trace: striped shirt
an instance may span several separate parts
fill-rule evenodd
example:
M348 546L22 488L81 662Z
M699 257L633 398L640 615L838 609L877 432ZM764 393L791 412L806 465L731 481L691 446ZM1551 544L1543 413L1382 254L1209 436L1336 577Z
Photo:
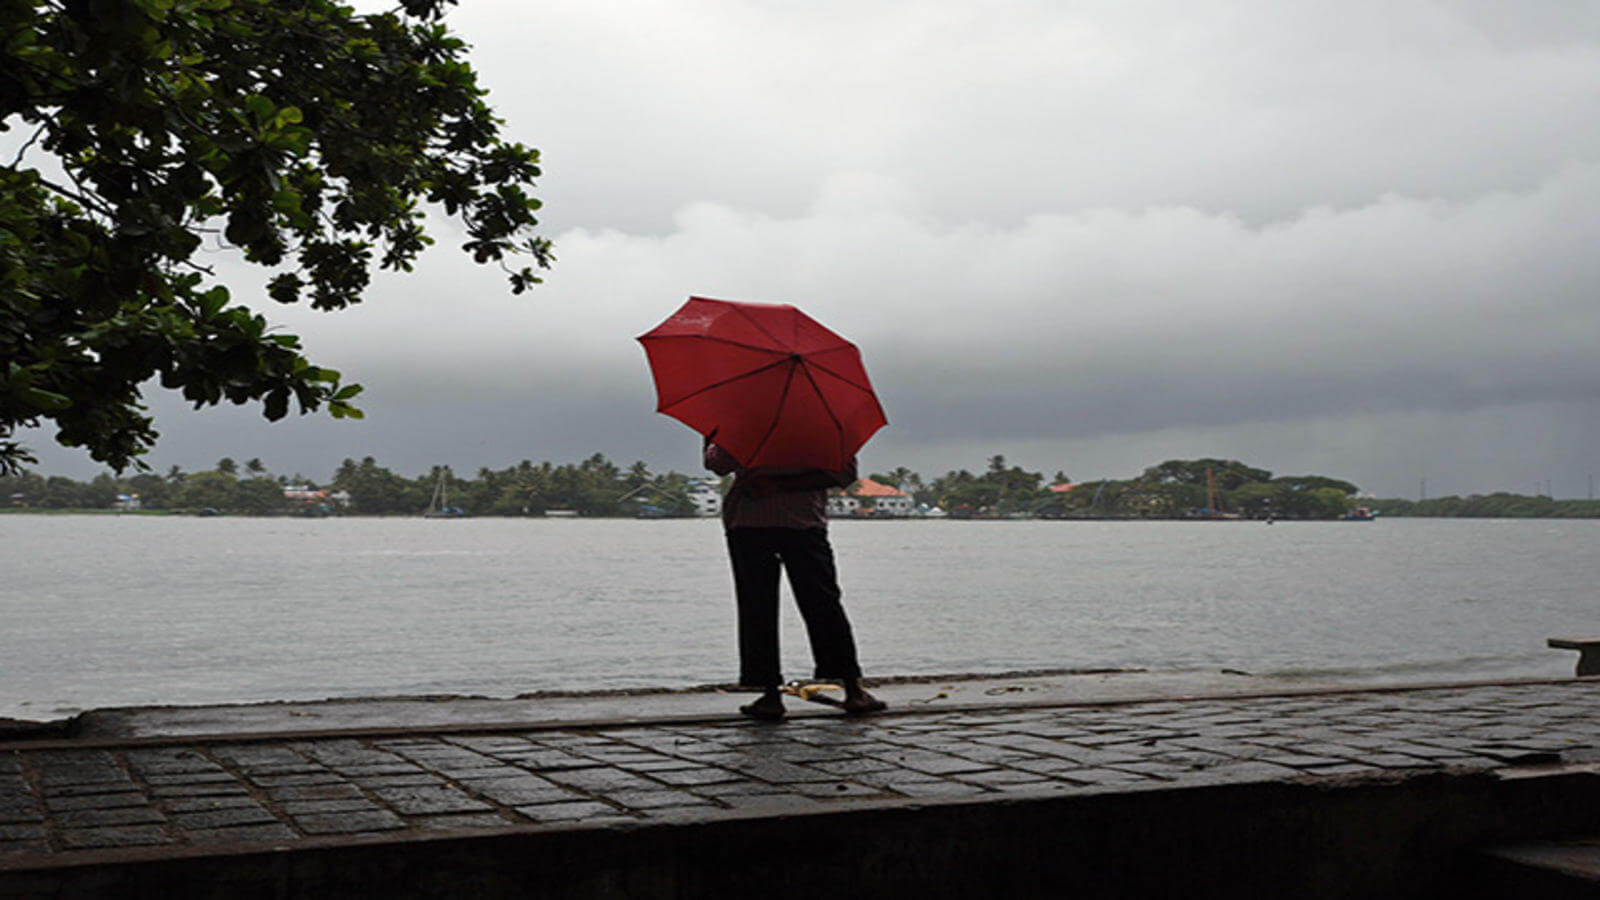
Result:
M737 460L716 444L707 442L704 453L705 467L720 475L735 473L735 482L723 500L722 517L725 529L756 528L827 529L827 492L830 487L845 487L857 480L857 462L851 457L845 469L835 472L812 469L792 469L765 467L743 469Z

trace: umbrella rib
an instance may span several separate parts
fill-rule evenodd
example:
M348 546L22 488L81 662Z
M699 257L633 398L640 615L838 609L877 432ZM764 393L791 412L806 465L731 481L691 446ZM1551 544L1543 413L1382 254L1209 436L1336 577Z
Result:
M766 444L776 430L793 381L796 366L791 366L784 384L783 389L774 408L774 414L766 432L751 453L749 457L753 460L759 457ZM788 361L787 358L779 363Z
M786 355L781 358L761 367L737 374L711 384L705 385L673 401L671 405L675 406L699 395L739 380L750 377L780 366L789 361L790 357ZM664 412L667 407L661 407L658 411ZM784 391L787 392L787 383Z
M832 409L816 380L808 369L802 366L805 376L817 395L825 412L833 423L839 442L842 446L844 433L844 426Z
M650 341L681 340L692 341L707 341L719 343L765 353L779 354L785 357L789 355L788 351L738 341L724 337L699 334L684 334L682 335L661 335L655 336L647 335L637 339L641 342Z
M848 385L868 394L874 393L870 386L859 384L830 367L819 363L808 356L805 363L809 366L814 366L818 369L838 379Z
M775 335L760 322L752 316L746 310L736 305L729 308L735 312L742 316L777 345L792 348L793 341L785 342Z
M638 339L642 342L646 340L654 341L671 340L711 341L764 353L782 354L783 359L787 359L792 354L769 347L764 347L718 336L702 335L666 335L662 336L648 336ZM848 385L868 394L874 393L870 386L857 383L833 368L818 362L813 358L814 354L853 348L855 345L841 339L841 346L819 351L812 351L802 354L808 366L814 366ZM784 360L779 359L772 364L735 376L730 381L763 371ZM720 386L728 381L723 381L698 390L694 393Z

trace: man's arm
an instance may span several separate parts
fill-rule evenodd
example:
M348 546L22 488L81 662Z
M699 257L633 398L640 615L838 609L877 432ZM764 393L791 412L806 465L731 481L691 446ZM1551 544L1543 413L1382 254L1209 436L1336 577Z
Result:
M722 448L707 438L704 445L703 461L706 468L719 475L726 475L741 468L739 462L730 454Z

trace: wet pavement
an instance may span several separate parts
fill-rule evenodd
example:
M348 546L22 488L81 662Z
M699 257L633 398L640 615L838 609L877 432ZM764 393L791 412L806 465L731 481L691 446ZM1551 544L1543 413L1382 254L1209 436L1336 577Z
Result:
M120 860L346 840L363 842L545 828L608 828L621 823L694 822L723 817L775 816L833 807L1084 794L1306 779L1380 778L1432 770L1501 772L1600 759L1600 682L1570 680L1156 699L1071 701L982 687L984 702L951 709L889 693L898 707L889 714L856 720L815 704L783 723L756 723L724 715L736 697L714 696L716 711L661 706L667 714L625 722L587 721L405 725L389 720L364 732L346 720L338 732L189 733L118 735L0 744L0 873L94 861L114 851ZM915 689L928 696L943 687L924 683Z
M747 698L714 686L685 689L532 694L512 699L452 696L408 698L354 698L317 701L189 706L108 708L84 712L73 724L75 736L97 738L394 729L427 729L525 724L544 725L578 722L617 723L725 716ZM875 681L873 690L898 710L987 707L999 705L1082 703L1266 693L1290 687L1298 690L1333 687L1300 680L1286 685L1282 680L1214 670L1196 671L1107 670L1094 672L1057 671L982 675L919 676ZM792 715L826 715L820 707L791 704Z

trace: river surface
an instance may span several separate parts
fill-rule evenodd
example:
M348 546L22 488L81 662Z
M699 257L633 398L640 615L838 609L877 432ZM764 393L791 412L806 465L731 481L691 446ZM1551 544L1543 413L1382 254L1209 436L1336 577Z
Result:
M510 696L535 690L686 686L735 678L733 607L719 524L710 520L294 519L3 515L0 526L0 716L48 718L92 707L452 693ZM1139 667L1165 671L1235 669L1289 679L1430 679L1570 675L1576 657L1543 647L1549 635L1600 632L1600 521L1389 519L1369 523L925 521L835 523L832 531L847 600L868 675L992 672L1032 668ZM808 675L809 661L799 618L785 599L785 675Z

